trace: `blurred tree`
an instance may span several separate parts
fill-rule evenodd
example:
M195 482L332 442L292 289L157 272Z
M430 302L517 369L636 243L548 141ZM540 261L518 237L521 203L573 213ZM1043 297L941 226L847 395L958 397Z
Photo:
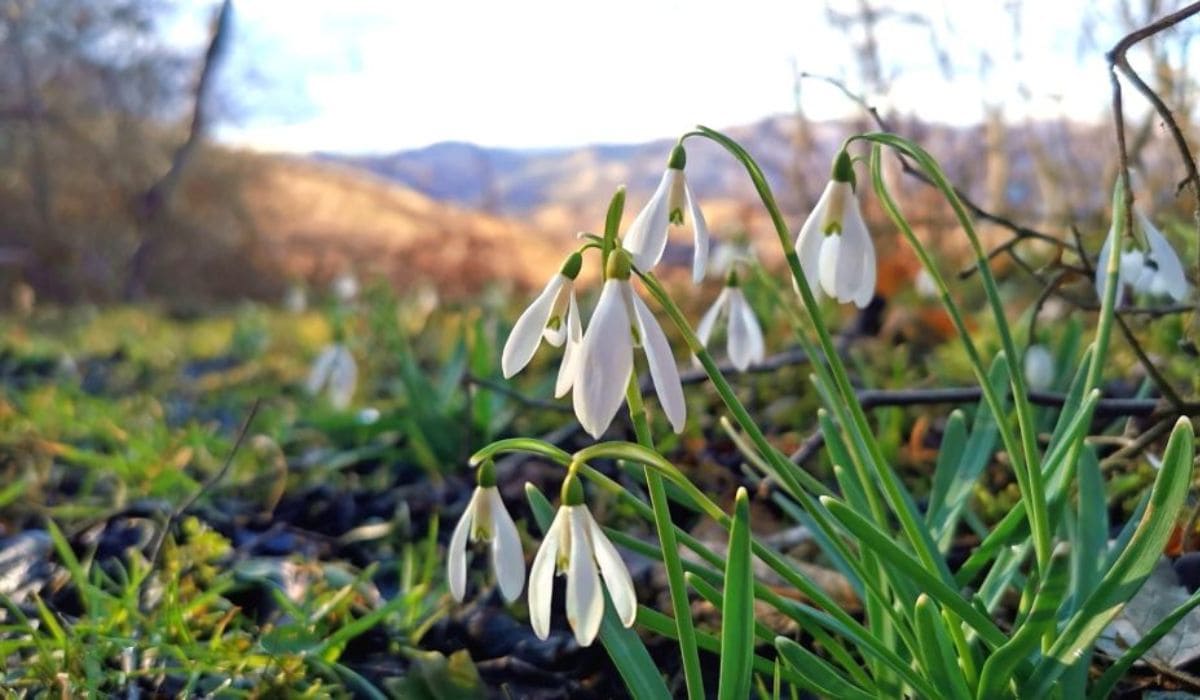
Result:
M210 119L212 74L228 43L232 14L229 0L215 7L208 43L201 55L172 45L170 31L180 19L180 5L162 0L0 0L0 261L11 260L8 284L23 277L43 295L54 298L100 300L162 292L213 293L215 285L254 260L242 254L254 235L246 217L238 215L238 164L228 157L198 158ZM180 196L186 173L204 182L203 192L219 182L220 196ZM214 278L204 272L209 265L225 271Z

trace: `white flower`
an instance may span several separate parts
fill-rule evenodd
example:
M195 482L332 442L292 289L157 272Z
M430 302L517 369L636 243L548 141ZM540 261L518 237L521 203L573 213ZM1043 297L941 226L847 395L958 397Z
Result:
M1182 264L1173 248L1163 235L1140 210L1134 208L1134 225L1142 235L1132 237L1133 248L1122 250L1117 273L1117 304L1121 304L1125 285L1133 288L1135 292L1158 297L1168 297L1179 303L1188 296L1190 289ZM1098 297L1103 301L1106 287L1108 261L1111 254L1112 231L1110 227L1097 262L1095 284ZM1113 227L1118 226L1120 222L1114 220Z
M725 279L737 263L751 265L756 259L754 248L749 242L726 242L718 244L714 247L708 263L707 275L713 279Z
M763 334L753 311L737 283L736 276L731 276L730 281L701 320L697 329L697 336L702 344L707 344L716 323L727 309L728 313L727 346L729 359L738 370L744 371L752 364L762 363L765 354Z
M288 287L284 296L283 305L288 312L295 314L303 313L307 308L308 302L306 289L302 286L298 284L293 284Z
M353 356L345 346L340 343L335 343L326 347L318 356L312 366L306 384L306 389L310 395L315 395L326 389L332 407L340 410L345 409L350 403L356 387L358 370Z
M940 293L935 280L926 268L922 267L915 276L914 281L914 286L919 296L926 299L936 299Z
M335 298L344 303L348 303L354 300L358 296L360 288L357 278L351 273L346 272L337 276L333 281L331 285L331 289Z
M1055 378L1054 360L1049 350L1044 345L1036 344L1026 348L1024 359L1024 375L1029 388L1036 390L1044 390L1050 388Z
M675 432L681 432L685 424L686 410L682 388L675 360L665 335L651 311L634 292L629 277L629 258L624 252L616 251L610 255L608 279L604 283L596 309L584 335L576 358L573 399L576 416L586 431L596 439L607 430L624 399L633 370L633 347L638 344L645 351L654 387L664 411Z
M876 259L873 243L862 217L852 182L853 174L848 155L844 152L839 155L833 177L800 231L795 248L803 271L808 281L817 280L825 293L842 303L853 302L860 308L866 307L874 295L876 279Z
M506 601L513 602L520 594L524 584L525 564L519 535L515 525L495 485L483 486L490 479L482 477L452 535L447 550L448 581L451 594L459 603L463 600L466 584L467 542L489 542L491 546L491 562L501 592ZM480 469L492 469L489 463Z
M566 346L556 383L555 396L560 398L570 390L575 376L574 365L583 336L583 332L573 282L580 270L583 259L579 253L574 253L517 320L507 340L502 353L501 364L504 377L508 379L523 369L529 362L543 338L553 346Z
M648 271L660 261L666 246L669 226L673 224L681 226L690 221L694 238L693 279L698 285L703 279L709 251L709 234L706 222L687 183L684 172L685 156L682 146L676 146L673 150L666 170L657 189L643 209L639 213L622 239L624 248L632 254L635 266L642 271Z
M604 609L604 598L601 587L602 578L620 620L625 627L633 626L637 612L637 601L631 577L621 557L584 504L560 506L531 566L528 598L530 621L535 634L542 640L548 638L554 574L566 574L566 615L580 646L589 646L597 635Z

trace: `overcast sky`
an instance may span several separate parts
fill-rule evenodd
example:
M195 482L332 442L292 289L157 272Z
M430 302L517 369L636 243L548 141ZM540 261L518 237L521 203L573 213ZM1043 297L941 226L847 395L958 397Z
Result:
M613 0L586 3L563 0L235 0L234 42L221 72L223 120L217 135L227 142L270 150L384 152L452 139L497 146L540 147L643 140L674 135L696 122L726 127L794 109L793 68L843 78L857 89L862 87L850 37L828 24L824 2ZM932 121L965 123L977 120L985 101L1002 104L1010 117L1069 115L1082 119L1101 118L1108 100L1108 78L1102 55L1121 33L1085 0L1022 3L996 2L894 2L890 4L930 17L932 29L893 20L880 25L881 54L894 78L888 97L898 107ZM817 119L850 114L855 107L831 88L806 82L802 93L805 112ZM203 43L209 0L193 0L196 12L172 31L180 43ZM952 63L952 75L946 77L930 44L931 30ZM1019 43L1009 5L1019 6ZM1022 85L1033 98L1017 96ZM853 10L857 2L834 2Z

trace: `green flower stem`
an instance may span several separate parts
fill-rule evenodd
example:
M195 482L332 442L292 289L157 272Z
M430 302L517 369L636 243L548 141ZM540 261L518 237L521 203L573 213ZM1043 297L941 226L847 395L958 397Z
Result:
M882 172L881 145L872 143L870 166L874 188L888 216L908 241L937 288L941 302L950 317L961 342L965 349L985 401L993 414L1006 452L1013 457L1013 469L1031 527L1039 563L1043 561L1042 549L1049 550L1051 539L1044 487L1037 461L1029 461L1028 449L1019 445L1005 416L1002 399L996 393L990 381L981 356L967 329L961 311L951 297L949 288L926 248L917 237L885 185ZM1020 356L1010 354L1005 348L1010 378L1022 374ZM1014 379L1014 393L1025 393L1015 382L1024 380L1022 376ZM1006 326L1002 316L997 325ZM1023 434L1027 432L1025 426L1021 424Z
M662 477L656 470L646 465L644 471L653 511L653 519L656 527L667 575L672 606L674 610L685 680L688 696L692 700L702 700L705 696L695 630L692 619L684 574L675 537L675 530L671 517L668 499ZM626 396L629 411L638 443L649 450L655 449L641 393L636 376L631 376Z
M791 305L786 303L773 284L766 283L767 276L761 265L755 265L755 273L764 283L764 287L769 293L775 306L784 308L792 322L797 338L810 358L816 374L810 375L816 383L829 386L833 383L827 369L820 361L814 345L802 329L804 322L798 310ZM878 525L887 525L887 517L877 489L873 485L873 480L866 478L866 468L861 455L865 453L862 449L861 440L856 440L853 436L849 436L859 449L855 454L859 456L852 465L868 504L871 515ZM843 401L827 402L835 414L837 425L845 426L853 424L853 419L849 414ZM818 496L831 494L826 490L813 493Z
M829 333L822 320L819 307L800 265L799 260L791 242L791 234L764 175L752 157L736 142L717 131L700 126L695 133L710 139L725 147L746 169L761 199L771 218L788 265L831 371L834 386L850 410L852 432L857 434L852 442L865 451L864 460L870 467L897 518L906 537L922 564L948 583L953 580L946 562L938 553L930 534L922 525L914 504L906 497L895 473L888 465L876 440L867 438L873 433ZM720 375L710 370L709 374L717 385Z

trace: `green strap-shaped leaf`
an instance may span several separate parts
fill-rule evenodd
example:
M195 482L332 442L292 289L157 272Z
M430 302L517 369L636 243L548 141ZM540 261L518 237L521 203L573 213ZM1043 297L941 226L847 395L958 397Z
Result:
M1061 543L1052 556L1047 576L1039 588L1028 614L1008 642L992 654L985 663L981 672L977 696L982 700L1004 696L1013 679L1013 673L1037 646L1042 636L1055 625L1058 610L1070 584L1069 548Z
M776 638L775 643L780 656L802 676L805 684L823 696L851 700L870 700L875 697L850 682L822 659L792 640L782 636Z
M1022 697L1044 697L1056 680L1096 638L1140 588L1158 560L1172 531L1191 482L1194 453L1194 437L1192 425L1186 417L1181 417L1174 427L1144 513L1127 545L1093 592L1071 617L1022 690Z
M751 559L749 512L749 498L745 488L739 488L736 496L724 582L718 696L719 700L742 700L749 697L752 678L752 663L754 646L753 571Z
M835 518L864 546L872 549L886 563L905 575L941 604L956 614L979 633L984 642L993 647L999 647L1008 640L991 619L977 610L955 590L947 585L934 573L929 571L911 555L900 548L889 534L885 533L840 501L829 497L822 497L821 501Z
M622 625L606 595L605 608L600 627L599 638L625 683L626 687L634 698L657 699L671 697L670 693L655 663L635 631ZM526 484L526 494L536 521L544 533L549 527L554 515L554 510L549 500L532 484Z
M935 603L928 595L922 594L917 598L914 612L922 664L926 670L926 674L938 688L942 688L950 699L957 700L968 700L972 697L962 670L959 665L957 655L945 626L947 623L940 614Z

